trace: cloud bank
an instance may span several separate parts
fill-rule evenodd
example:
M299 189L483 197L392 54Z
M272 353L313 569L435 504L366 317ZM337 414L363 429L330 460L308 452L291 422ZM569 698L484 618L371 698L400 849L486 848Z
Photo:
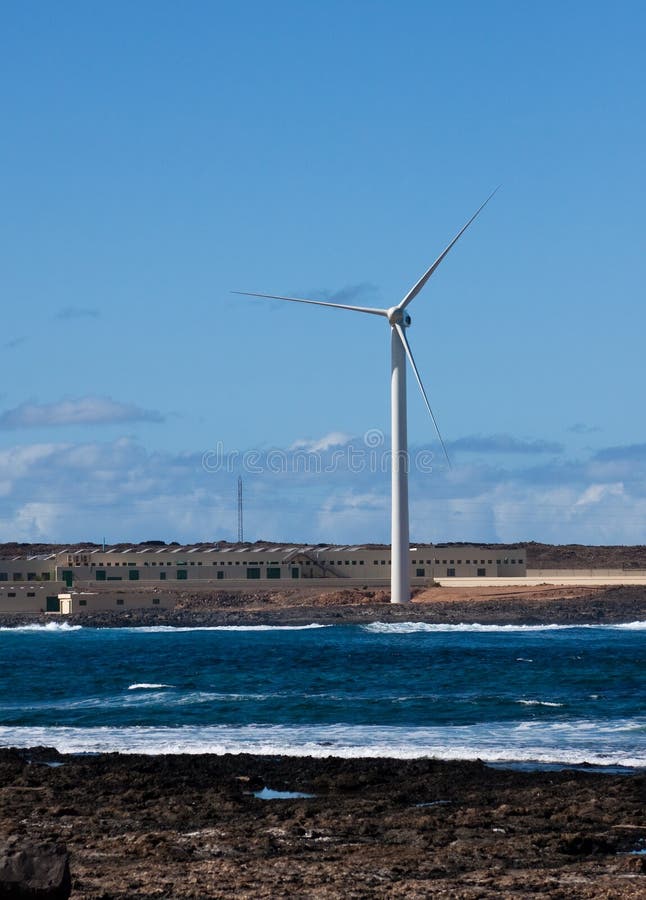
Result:
M50 404L24 403L0 413L0 429L21 429L81 425L105 425L139 421L158 422L163 421L163 417L159 412L142 409L132 404L118 402L106 397L87 396L82 398L66 400Z
M251 540L355 543L388 541L390 512L389 458L383 447L367 447L363 438L337 443L331 435L307 442L309 448L320 445L319 451L297 446L267 450L211 450L177 454L155 452L132 440L40 443L0 450L0 540L101 541L161 539L187 541L235 539L237 528L236 486L238 474L244 478L245 536ZM456 462L452 470L434 463L432 447L415 447L411 453L410 494L412 541L496 541L541 540L558 543L643 543L646 514L646 457L633 458L633 448L609 448L583 459L546 458L537 466L533 457L490 454L466 463Z

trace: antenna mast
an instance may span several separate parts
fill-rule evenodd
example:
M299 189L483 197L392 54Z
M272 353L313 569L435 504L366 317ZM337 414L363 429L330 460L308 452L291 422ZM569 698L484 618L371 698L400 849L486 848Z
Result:
M241 543L244 541L243 530L243 484L242 477L239 475L237 483L237 511L238 533L238 542Z

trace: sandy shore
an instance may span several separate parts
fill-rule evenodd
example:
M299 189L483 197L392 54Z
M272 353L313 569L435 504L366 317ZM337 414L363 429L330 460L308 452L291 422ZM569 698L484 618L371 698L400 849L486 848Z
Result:
M646 777L568 771L527 773L492 769L478 762L266 758L250 756L134 756L60 757L53 751L4 751L0 751L0 828L3 840L64 842L69 852L74 898L134 900L153 897L174 898L415 898L635 898L644 896L646 859L633 852L646 846L644 811ZM313 795L307 798L263 800L254 795L265 788ZM44 762L63 763L54 768Z

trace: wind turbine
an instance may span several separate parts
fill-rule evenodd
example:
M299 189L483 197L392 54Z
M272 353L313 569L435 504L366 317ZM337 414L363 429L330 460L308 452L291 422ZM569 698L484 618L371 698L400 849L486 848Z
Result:
M497 187L460 230L433 263L396 306L385 309L355 306L319 300L237 291L233 293L254 297L295 302L347 310L384 317L388 321L391 331L391 553L391 603L399 604L410 602L410 565L408 479L408 462L406 390L406 357L409 361L447 460L448 454L425 390L406 335L406 330L411 324L411 318L406 310L459 239L473 222L496 192Z

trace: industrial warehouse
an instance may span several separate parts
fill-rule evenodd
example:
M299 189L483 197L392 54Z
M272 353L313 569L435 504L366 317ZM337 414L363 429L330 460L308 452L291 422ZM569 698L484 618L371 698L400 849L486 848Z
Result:
M0 612L34 611L65 612L112 608L115 604L136 607L159 604L164 589L182 587L183 582L191 582L190 588L246 588L252 582L266 586L306 579L313 585L385 585L390 582L390 547L373 545L355 546L290 546L269 544L200 546L140 545L128 548L95 548L63 550L56 553L0 559ZM410 574L413 585L423 586L440 577L522 577L526 575L526 552L522 549L494 550L473 545L420 545L410 549Z

